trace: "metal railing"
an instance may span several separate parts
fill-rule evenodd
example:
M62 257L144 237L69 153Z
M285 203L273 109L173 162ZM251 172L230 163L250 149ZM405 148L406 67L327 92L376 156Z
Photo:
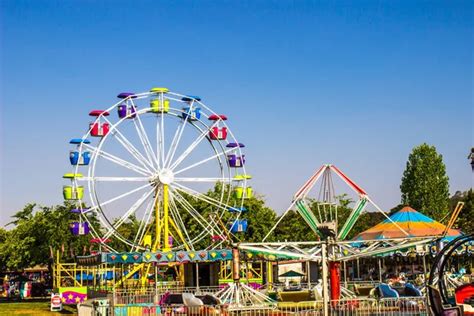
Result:
M136 296L133 302L124 302L121 304L115 304L101 311L99 306L94 315L126 316L147 315L180 316L188 315L197 316L285 316L317 316L321 315L338 316L380 316L384 315L393 316L397 315L410 316L422 316L429 315L428 305L425 297L406 297L395 299L379 299L359 298L330 301L325 315L324 310L324 305L322 301L312 301L292 303L288 302L283 303L279 302L275 305L236 308L234 305L231 309L229 305L201 306L167 305L156 303L139 302L142 300L145 301L150 297L145 293Z

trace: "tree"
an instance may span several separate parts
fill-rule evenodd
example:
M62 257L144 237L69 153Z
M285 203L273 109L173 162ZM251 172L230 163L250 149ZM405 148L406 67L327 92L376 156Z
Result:
M446 168L443 162L442 155L438 154L435 147L425 143L414 148L409 156L400 187L402 194L402 204L410 206L437 220L441 220L444 214L448 211L449 193L449 179L446 173Z
M474 233L474 192L472 188L470 190L463 192L458 191L451 197L450 202L450 209L453 211L457 203L461 201L465 203L463 208L460 213L457 220L454 225L454 227L460 229L464 234Z
M74 206L68 202L63 205L48 207L41 207L34 204L28 204L20 211L13 215L14 220L12 222L15 226L6 234L5 241L1 243L0 252L1 258L5 258L5 267L11 270L17 270L36 265L46 265L51 263L51 250L61 250L62 260L64 262L73 261L73 256L83 254L85 249L89 249L89 242L90 236L75 236L70 233L69 226L72 221L77 221L77 216L70 211ZM98 221L92 216L90 220L93 226Z

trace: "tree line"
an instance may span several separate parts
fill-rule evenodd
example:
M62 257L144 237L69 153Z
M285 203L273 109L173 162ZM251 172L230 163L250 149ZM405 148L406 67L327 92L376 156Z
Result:
M12 222L5 228L0 228L0 271L13 271L37 265L51 264L54 252L59 251L63 261L73 261L74 256L89 254L96 246L90 243L90 236L75 236L70 233L69 226L72 221L77 220L77 215L69 211L75 207L72 203L66 202L62 205L50 206L41 206L34 203L29 204L12 216ZM465 207L455 225L466 233L472 233L474 229L473 219L474 215L473 207L474 195L472 188L463 192L457 192L450 198L448 179L442 157L433 146L423 144L414 148L409 156L401 182L401 203L392 209L391 213L397 211L405 205L409 205L436 220L446 223L457 201L465 201ZM257 195L245 200L245 206L249 211L244 215L249 224L248 231L240 236L241 241L260 242L279 219L277 213L266 205L263 197ZM284 218L267 241L310 241L318 238L297 212L292 210ZM357 221L348 238L352 238L357 234L375 225L384 219L382 214L365 212ZM348 216L354 203L346 195L338 196L338 212L339 224ZM119 233L126 238L134 236L140 224L139 220L132 216L128 221L119 227ZM188 196L187 200L206 217L212 210L206 203ZM217 197L226 188L220 183L206 194ZM197 224L187 220L186 216L187 212L183 212L183 221L189 224L189 231L195 231L200 229ZM128 251L125 245L113 239L111 247L120 251ZM89 219L93 226L99 227L98 220L92 215ZM197 247L205 247L209 244L204 240ZM313 201L310 208L316 208L318 201Z

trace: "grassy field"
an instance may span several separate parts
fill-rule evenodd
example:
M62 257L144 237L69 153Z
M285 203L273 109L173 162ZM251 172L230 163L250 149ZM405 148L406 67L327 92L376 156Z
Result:
M65 315L73 315L77 314L76 309L73 307L66 306L62 312L51 312L50 309L49 301L43 302L0 302L0 316L8 315L39 316Z

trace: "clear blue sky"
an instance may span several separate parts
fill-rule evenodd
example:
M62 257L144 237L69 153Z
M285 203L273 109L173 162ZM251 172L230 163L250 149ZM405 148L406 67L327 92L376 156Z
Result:
M166 86L177 92L198 95L216 111L228 114L233 131L246 146L248 168L254 176L254 186L279 213L286 208L296 190L321 163L334 163L360 184L385 209L391 208L400 201L399 183L411 147L424 142L435 145L446 163L452 192L471 188L473 178L466 157L473 143L473 1L467 1L189 1L40 1L2 0L1 5L1 192L0 226L8 222L9 216L28 202L35 201L47 205L61 203L62 174L70 169L68 162L69 139L86 131L89 110L108 107L115 102L117 93L123 91L145 91L154 86Z

